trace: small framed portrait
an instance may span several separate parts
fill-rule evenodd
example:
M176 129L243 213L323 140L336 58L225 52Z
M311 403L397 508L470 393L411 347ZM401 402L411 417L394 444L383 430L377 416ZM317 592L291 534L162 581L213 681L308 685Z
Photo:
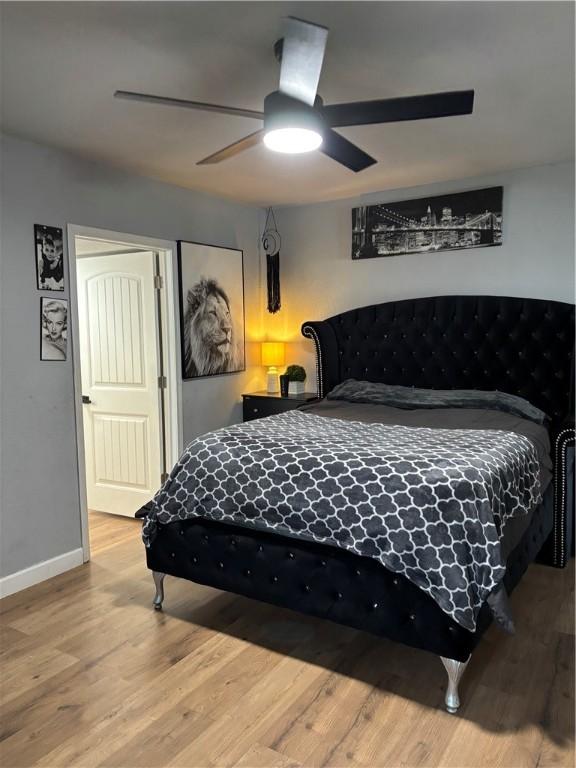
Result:
M187 379L245 371L244 319L243 251L188 242L178 241L182 366L182 378Z
M41 350L40 359L44 361L63 361L67 359L68 321L68 300L54 299L47 297L41 297Z
M36 257L37 285L38 290L60 291L64 290L63 238L63 232L61 228L47 226L35 224L34 229Z

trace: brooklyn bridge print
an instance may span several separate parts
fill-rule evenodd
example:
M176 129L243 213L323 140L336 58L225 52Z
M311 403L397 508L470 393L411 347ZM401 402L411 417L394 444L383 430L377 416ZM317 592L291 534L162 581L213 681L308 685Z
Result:
M352 259L359 259L394 256L412 253L433 253L439 251L500 245L502 241L502 186L439 196L359 207L352 210Z

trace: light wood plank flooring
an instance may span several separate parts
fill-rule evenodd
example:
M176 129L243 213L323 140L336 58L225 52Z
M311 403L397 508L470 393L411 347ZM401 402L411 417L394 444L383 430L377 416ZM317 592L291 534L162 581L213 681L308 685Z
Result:
M548 768L574 765L574 571L532 566L512 599L518 634L509 638L492 627L470 663L460 687L464 703L457 717L442 711L445 674L438 658L351 630L190 583L167 578L165 612L157 613L151 609L152 581L144 563L138 521L91 514L92 562L2 601L0 764L5 768L20 766L202 767L293 768L300 766L348 766L352 768L437 766L459 768L487 766Z

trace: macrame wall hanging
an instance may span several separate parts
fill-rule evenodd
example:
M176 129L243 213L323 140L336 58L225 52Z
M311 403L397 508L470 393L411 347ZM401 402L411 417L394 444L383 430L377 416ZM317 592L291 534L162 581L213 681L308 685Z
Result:
M261 242L266 255L267 275L267 308L269 312L273 314L279 311L281 307L280 288L280 278L279 259L281 243L281 239L277 227L273 210L271 207L267 209L266 220Z

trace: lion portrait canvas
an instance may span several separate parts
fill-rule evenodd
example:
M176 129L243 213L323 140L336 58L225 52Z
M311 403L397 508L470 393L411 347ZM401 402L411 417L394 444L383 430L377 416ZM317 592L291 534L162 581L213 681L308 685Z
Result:
M182 371L183 379L188 379L243 371L245 367L244 324L243 252L238 250L178 241L178 260L179 266Z

